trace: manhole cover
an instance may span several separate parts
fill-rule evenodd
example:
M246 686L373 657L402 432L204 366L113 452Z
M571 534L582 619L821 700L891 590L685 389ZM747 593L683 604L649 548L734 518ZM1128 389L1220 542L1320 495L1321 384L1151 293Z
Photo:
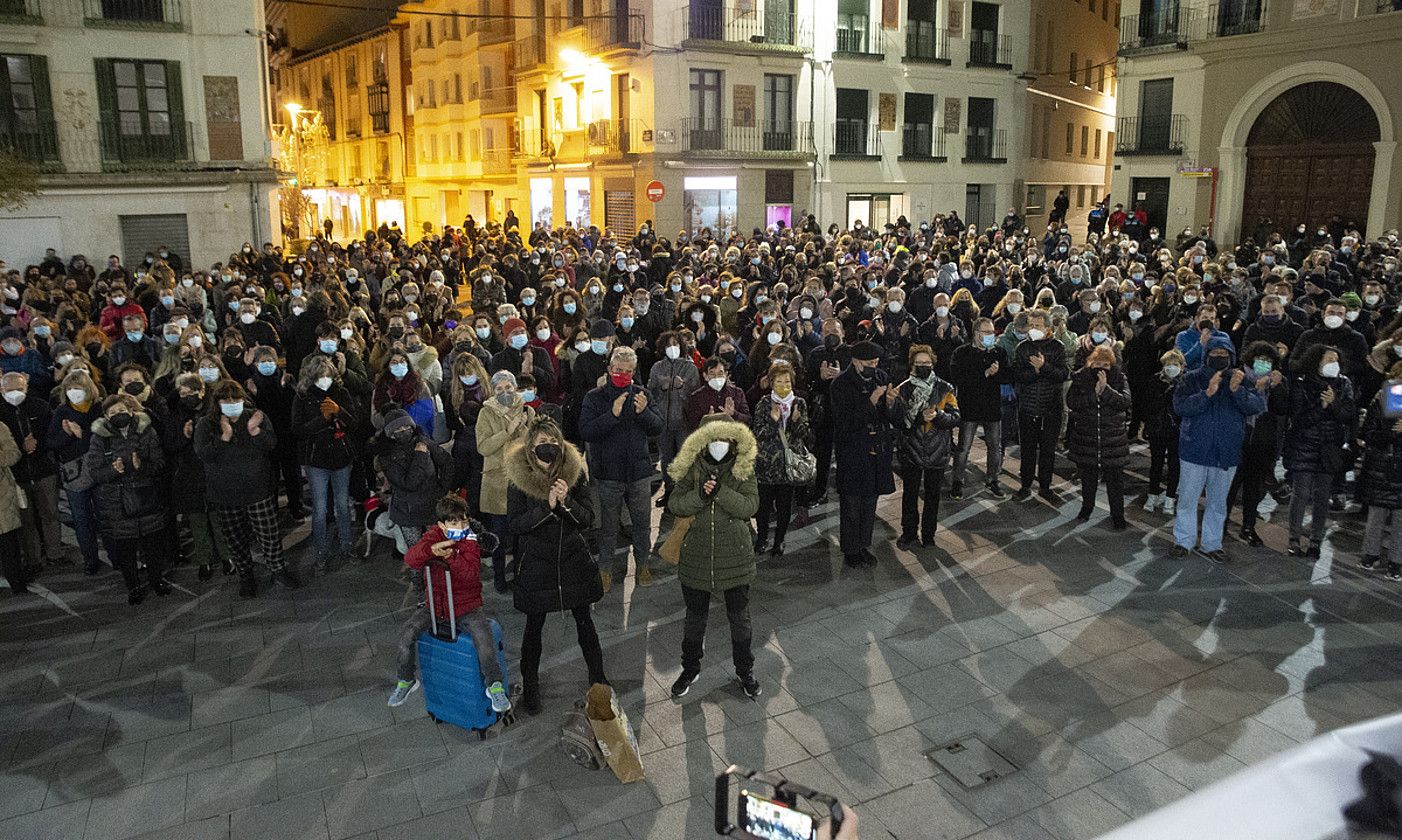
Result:
M986 744L977 735L968 735L945 744L927 752L927 756L966 788L974 788L1016 772L1016 766Z

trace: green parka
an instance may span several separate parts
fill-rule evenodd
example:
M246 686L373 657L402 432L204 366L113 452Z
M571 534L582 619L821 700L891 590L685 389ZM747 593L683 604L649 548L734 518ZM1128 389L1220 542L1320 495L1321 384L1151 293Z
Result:
M732 420L707 418L684 442L668 470L676 485L669 498L669 509L677 517L694 517L682 544L678 571L680 582L687 587L718 593L753 582L756 568L750 520L758 510L758 487L755 474L756 442L752 432L743 424ZM709 459L707 448L710 442L728 440L732 445L724 460L715 464ZM703 495L703 487L711 476L717 479L716 491L710 496Z

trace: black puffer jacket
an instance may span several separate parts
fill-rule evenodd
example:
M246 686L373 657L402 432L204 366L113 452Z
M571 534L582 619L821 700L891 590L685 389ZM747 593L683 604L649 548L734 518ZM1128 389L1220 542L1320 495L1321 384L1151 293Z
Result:
M987 350L969 343L954 349L951 365L952 383L956 386L962 422L995 422L1001 420L1001 386L1012 382L1012 372L1005 350L997 345ZM992 377L985 374L995 361L1000 368Z
M415 438L405 444L380 436L381 445L376 458L378 467L391 485L390 516L393 522L401 526L422 527L432 525L435 520L435 503L450 489L449 484L453 476L451 453L416 432ZM415 451L418 443L425 444L426 451Z
M195 450L204 465L206 477L206 496L210 504L219 507L239 507L255 504L276 495L272 455L279 443L270 422L265 419L260 422L258 435L250 435L247 425L255 413L246 402L245 411L231 422L233 433L230 441L222 441L222 421L216 416L207 416L195 425Z
M92 478L97 510L103 532L110 538L120 540L138 539L160 533L165 527L167 517L162 472L166 461L159 438L148 416L143 412L137 412L125 433L112 428L106 418L95 420L92 429L93 439L86 455L85 473ZM123 471L119 474L112 465L117 459L123 463ZM132 505L146 502L142 508L133 509Z
M932 389L927 398L916 405L913 384L908 379L899 386L901 416L898 425L900 431L897 446L897 454L902 468L941 469L947 466L952 452L952 429L959 425L961 417L960 408L951 384L932 374L934 380ZM927 421L918 415L912 425L907 418L911 411L923 412L928 407L936 408L933 420Z
M182 406L179 396L175 395L168 415L170 420L162 431L162 442L168 459L167 470L171 510L177 513L205 512L206 480L204 465L196 453L194 443L195 428L200 424L204 406L191 410ZM185 428L186 422L190 423L190 435L186 437Z
M1123 371L1118 365L1106 370L1107 386L1102 393L1096 393L1099 370L1095 368L1084 368L1073 375L1067 401L1072 417L1071 431L1069 448L1071 459L1078 464L1101 469L1122 469L1128 461L1129 451L1127 428L1127 415L1131 402L1127 380Z
M585 541L584 534L593 524L595 516L583 457L575 446L566 442L563 446L560 476L571 487L568 496L561 505L552 510L549 505L550 479L530 462L525 444L515 445L505 456L505 469L508 481L508 519L510 531L517 539L513 588L513 604L517 610L528 614L569 610L597 602L603 595L602 584L595 561Z
M299 463L307 467L335 470L350 466L355 458L354 441L359 438L355 431L355 421L350 409L352 397L346 389L337 383L325 392L313 387L303 394L297 394L292 406L290 421L292 430L297 438ZM328 419L322 416L321 403L328 398L337 403L342 409Z
M1299 377L1292 383L1290 397L1290 426L1284 453L1284 463L1289 470L1332 474L1341 469L1344 463L1344 446L1352 446L1357 434L1357 407L1352 385L1347 377L1341 376L1328 380L1316 374ZM1332 385L1335 396L1328 408L1321 404L1321 395Z
M1018 411L1020 415L1038 416L1059 413L1062 409L1062 385L1069 377L1064 345L1056 339L1048 337L1038 342L1026 340L1017 345L1014 366L1014 378L1018 386ZM1028 359L1040 352L1043 357L1043 364L1040 370L1036 369Z
M1146 390L1145 436L1149 441L1157 443L1166 443L1171 440L1176 441L1180 433L1181 419L1173 408L1173 396L1179 379L1166 380L1160 375L1155 375L1146 382Z
M788 484L784 445L780 437L780 424L772 415L773 401L767 397L756 403L751 420L751 427L758 445L755 473L760 484L783 485ZM791 407L790 416L783 433L788 443L789 451L799 455L807 453L812 442L807 403L801 397L795 397Z
M1368 411L1362 434L1366 447L1364 452L1359 480L1361 500L1366 506L1389 510L1402 509L1402 433L1394 430L1396 421L1385 418L1378 405L1374 404Z

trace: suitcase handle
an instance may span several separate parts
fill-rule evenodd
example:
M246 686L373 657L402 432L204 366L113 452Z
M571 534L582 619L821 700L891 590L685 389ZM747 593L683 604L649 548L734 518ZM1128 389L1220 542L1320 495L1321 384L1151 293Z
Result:
M445 564L443 568L447 592L447 602L449 617L449 634L445 640L456 643L457 635L455 608L452 592L452 578L450 569ZM432 577L431 572L433 564L426 564L424 568L428 609L430 614L432 630L434 636L441 639L445 638L439 631L433 593Z

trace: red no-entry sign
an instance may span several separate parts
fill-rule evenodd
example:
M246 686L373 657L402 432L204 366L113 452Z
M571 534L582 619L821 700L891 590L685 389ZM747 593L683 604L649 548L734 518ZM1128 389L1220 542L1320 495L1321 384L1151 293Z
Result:
M661 201L665 195L665 188L661 181L653 180L646 186L646 195L648 200L655 203Z

